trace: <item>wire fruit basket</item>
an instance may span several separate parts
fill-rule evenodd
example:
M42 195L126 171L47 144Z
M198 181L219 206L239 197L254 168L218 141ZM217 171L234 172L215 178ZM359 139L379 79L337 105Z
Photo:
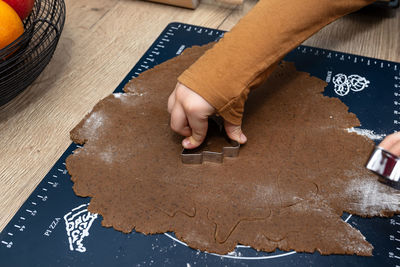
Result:
M30 85L41 73L51 59L55 50L63 28L65 20L65 5L64 0L36 0L32 11L28 18L24 19L24 33L15 41L6 47L0 50L0 107L15 97Z

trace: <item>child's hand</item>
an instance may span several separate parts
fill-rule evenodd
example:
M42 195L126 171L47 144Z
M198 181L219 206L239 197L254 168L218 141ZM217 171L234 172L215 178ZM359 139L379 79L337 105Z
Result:
M397 156L400 156L400 132L398 132L387 136L378 146L384 149Z
M186 137L182 142L183 147L187 149L192 149L198 147L203 141L207 133L208 125L208 117L215 113L215 108L210 105L206 100L183 84L178 83L175 89L170 96L168 100L168 110L171 115L171 121L170 123L172 130ZM231 124L225 121L224 125L226 132L231 139L237 141L242 144L248 140L247 139L241 130L241 126Z

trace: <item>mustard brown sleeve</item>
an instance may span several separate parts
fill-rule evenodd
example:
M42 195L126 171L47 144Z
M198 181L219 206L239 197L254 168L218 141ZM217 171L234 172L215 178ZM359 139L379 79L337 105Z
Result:
M251 88L265 80L276 64L289 52L300 44L306 39L326 25L343 16L374 2L374 0L260 0L252 10L229 32L217 43L184 72L178 77L178 81L191 89L200 95L210 103L224 119L236 125L241 125L244 104Z

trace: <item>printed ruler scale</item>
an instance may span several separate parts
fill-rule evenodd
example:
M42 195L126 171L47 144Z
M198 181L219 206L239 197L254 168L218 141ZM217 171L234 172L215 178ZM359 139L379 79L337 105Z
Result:
M205 253L191 249L174 237L173 233L146 236L138 233L125 234L100 226L101 216L89 213L86 208L91 199L76 197L72 190L72 183L65 167L65 159L79 146L71 144L5 228L0 235L0 250L1 266L85 266L89 265L104 266L190 266L198 265L259 266L310 266L400 266L400 216L386 219L380 218L364 219L346 214L343 219L362 232L375 248L373 257L363 257L338 255L322 256L318 253L313 254L277 251L273 253L258 252L245 246L239 246L232 252L226 255L220 255ZM378 138L398 130L400 122L400 63L391 62L304 46L300 46L287 55L285 60L294 62L299 70L307 72L326 81L328 85L325 90L326 95L339 98L349 107L350 111L356 113L362 124L359 131L373 138ZM117 88L114 92L121 92L124 85L133 77L181 53L185 48L195 45L202 45L219 39L223 35L223 31L179 23L173 23L168 25L154 43Z

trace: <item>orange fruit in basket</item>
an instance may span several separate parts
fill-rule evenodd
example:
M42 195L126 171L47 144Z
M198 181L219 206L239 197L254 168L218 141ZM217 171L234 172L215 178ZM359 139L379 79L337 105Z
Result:
M2 49L17 39L18 37L22 35L24 31L24 27L22 22L20 18L16 12L5 2L0 0L0 49Z

